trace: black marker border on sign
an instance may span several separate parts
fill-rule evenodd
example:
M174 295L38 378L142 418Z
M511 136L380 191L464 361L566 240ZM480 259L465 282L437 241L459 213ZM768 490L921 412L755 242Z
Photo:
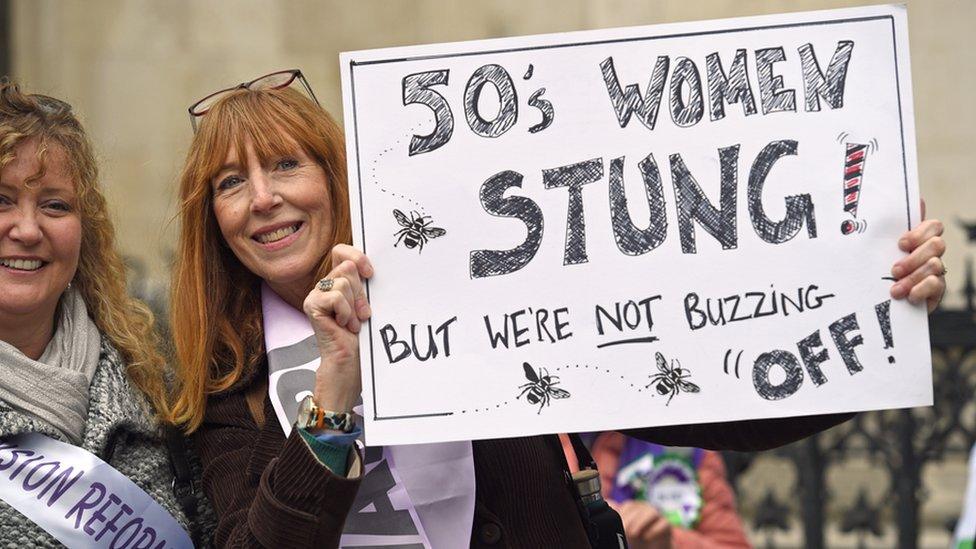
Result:
M363 61L349 61L350 86L353 110L352 114L356 155L357 179L360 201L360 235L364 253L367 253L365 238L364 212L362 200L362 184L357 110L355 88L355 68L360 66L495 54L540 50L580 47L618 43L622 43L723 34L742 33L765 30L859 23L888 20L891 27L895 74L895 88L898 101L898 110L906 207L906 230L911 230L911 221L905 136L898 62L898 46L894 15L877 15L787 24L770 25L640 37L636 37L510 48L443 54ZM389 416L380 416L377 411L376 384L372 319L367 322L369 336L372 403L373 403L373 421L405 419L428 417L449 416L455 412L442 412ZM369 281L365 280L367 299L369 299Z

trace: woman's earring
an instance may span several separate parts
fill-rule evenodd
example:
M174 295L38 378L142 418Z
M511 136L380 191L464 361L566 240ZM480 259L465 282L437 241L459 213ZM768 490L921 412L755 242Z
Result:
M66 290L70 290L72 287L72 281L69 281L67 285Z

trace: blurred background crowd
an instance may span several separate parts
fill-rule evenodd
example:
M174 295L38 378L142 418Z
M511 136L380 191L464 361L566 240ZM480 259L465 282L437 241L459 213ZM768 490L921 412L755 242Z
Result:
M844 7L878 2L833 0L189 0L0 0L0 71L23 83L28 90L69 100L88 129L98 149L106 192L113 209L120 243L134 272L132 289L162 314L166 309L168 266L175 239L175 181L192 134L186 106L211 91L272 70L301 67L324 107L342 119L338 63L339 51ZM976 250L976 187L972 183L973 157L967 149L976 142L976 53L969 38L976 20L974 0L909 0L908 6L920 183L930 216L946 221L948 291L941 309L931 317L936 403L935 408L862 414L855 422L777 452L759 455L731 454L724 455L750 541L758 546L797 547L948 547L963 497L967 454L976 437L973 402L976 373L976 288L972 265Z

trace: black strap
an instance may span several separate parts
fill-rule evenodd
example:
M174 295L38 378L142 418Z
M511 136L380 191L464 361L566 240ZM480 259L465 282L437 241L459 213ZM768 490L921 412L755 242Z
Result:
M572 477L563 447L558 435L546 435L544 437L556 455L558 463L562 465L564 481L573 499L591 547L595 547L598 536L598 532L591 520L589 512L583 502ZM595 462L577 433L568 434L581 469L590 468L597 471ZM580 460L581 456L586 461Z
M568 434L578 461L580 469L589 469L598 470L597 464L579 435L576 433Z
M189 525L189 534L194 547L200 547L200 532L197 519L198 513L196 494L191 467L189 461L186 444L186 438L180 429L167 424L164 428L164 437L168 450L173 478L172 489L178 503L185 515Z

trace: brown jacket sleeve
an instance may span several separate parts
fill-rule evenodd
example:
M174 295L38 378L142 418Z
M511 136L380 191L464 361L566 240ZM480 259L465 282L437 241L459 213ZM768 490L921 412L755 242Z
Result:
M759 451L775 448L807 437L835 426L854 417L853 413L739 421L734 422L697 424L625 430L621 432L629 436L667 446L677 446L696 447L715 450Z
M319 462L296 430L286 439L266 395L264 401L265 420L260 428L248 409L244 391L209 397L203 426L195 433L203 467L202 479L204 491L210 499L218 516L215 544L219 547L266 547L271 548L336 547L359 485L360 478L349 479L335 475Z

